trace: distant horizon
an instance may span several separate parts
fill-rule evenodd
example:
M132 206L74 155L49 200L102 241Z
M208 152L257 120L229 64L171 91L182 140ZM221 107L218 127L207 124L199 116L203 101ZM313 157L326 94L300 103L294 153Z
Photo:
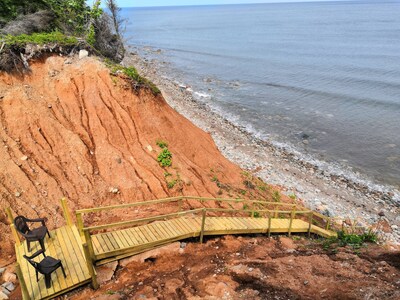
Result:
M252 0L248 1L244 0L211 0L207 1L191 0L176 0L164 1L158 0L146 1L133 1L135 2L140 2L135 5L131 5L132 1L126 0L118 0L118 3L121 8L134 8L157 7L166 7L189 6L199 6L222 5L235 5L258 4L266 4L289 3L300 3L323 2L339 2L362 1L360 0L263 0ZM165 2L169 2L166 5Z

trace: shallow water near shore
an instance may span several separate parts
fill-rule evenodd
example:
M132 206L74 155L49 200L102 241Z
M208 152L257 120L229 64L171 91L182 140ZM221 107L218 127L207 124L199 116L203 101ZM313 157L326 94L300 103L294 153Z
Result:
M217 6L128 9L122 11L125 18L132 20L128 23L126 34L129 43L146 50L146 45L162 51L146 51L149 57L165 62L164 73L172 79L190 87L198 100L204 102L226 118L262 139L286 148L310 161L359 177L371 178L374 183L400 186L400 40L398 34L400 27L400 2L335 2L331 3L313 3Z

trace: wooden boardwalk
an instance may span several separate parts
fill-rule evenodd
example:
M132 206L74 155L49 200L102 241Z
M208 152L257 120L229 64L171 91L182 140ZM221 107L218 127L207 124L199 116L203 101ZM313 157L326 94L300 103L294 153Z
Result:
M100 265L162 246L172 242L198 236L202 243L204 236L235 234L249 234L256 233L270 235L274 233L288 234L297 233L313 233L325 237L333 237L337 234L330 229L332 219L295 204L239 199L221 199L184 196L103 207L82 209L76 211L77 229L73 223L65 199L60 200L65 220L67 225L50 232L51 238L45 237L46 255L60 259L64 265L67 277L65 279L60 268L52 274L52 283L51 288L47 289L42 275L36 280L35 270L22 255L30 256L39 249L38 243L31 243L32 249L28 253L26 242L21 240L19 235L14 226L11 208L6 209L12 232L16 242L15 246L17 262L16 269L24 300L51 299L66 293L89 282L96 290L98 283L94 265ZM117 210L135 209L139 212L139 206L143 214L149 206L157 206L156 211L166 209L167 214L152 215L144 219L142 213L140 218L121 221L109 224L85 225L91 221L90 215ZM115 215L120 216L117 211Z
M31 251L28 253L27 246L25 241L19 245L15 245L17 262L19 263L29 296L29 298L24 297L24 300L51 299L90 282L91 278L84 255L82 247L82 241L75 226L65 226L50 232L51 238L45 237L46 256L47 255L61 260L65 269L67 277L64 277L60 268L52 274L52 284L50 289L46 289L43 275L39 275L39 282L36 281L35 269L28 262L23 256L25 253L28 257L40 249L39 243L31 243ZM36 260L43 259L43 256L39 256Z
M96 264L99 265L130 256L176 241L192 237L197 237L201 235L202 223L202 217L182 217L163 221L158 221L148 224L127 229L92 235L91 237L92 241ZM272 219L270 224L268 218L232 217L207 217L204 226L204 235L250 234L253 233L288 233L290 226L290 219L280 219L276 218ZM334 236L336 234L313 225L310 226L308 222L298 219L293 219L291 226L291 233L306 233L311 232L326 237Z

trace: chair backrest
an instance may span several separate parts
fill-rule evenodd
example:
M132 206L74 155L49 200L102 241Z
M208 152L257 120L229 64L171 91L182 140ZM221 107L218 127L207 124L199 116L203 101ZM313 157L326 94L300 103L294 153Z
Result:
M40 271L40 267L39 263L38 263L35 261L31 259L30 259L25 255L22 256L37 270Z
M14 225L19 232L23 234L25 234L29 232L30 230L27 224L26 219L25 217L21 216L17 216L14 220Z

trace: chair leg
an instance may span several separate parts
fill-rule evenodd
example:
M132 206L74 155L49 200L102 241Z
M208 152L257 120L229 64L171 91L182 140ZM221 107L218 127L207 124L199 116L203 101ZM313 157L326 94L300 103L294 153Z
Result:
M61 268L64 276L65 279L66 277L66 275L65 270L62 263L60 263Z
M28 252L31 252L30 245L30 241L28 240L26 240L27 244Z
M48 290L51 286L51 274L45 274L45 281L46 287Z
M51 237L49 231L47 229L47 234L50 239Z
M40 245L42 250L45 251L44 239L40 239L42 240L39 240Z
M38 272L36 269L36 275L37 283L39 281Z

